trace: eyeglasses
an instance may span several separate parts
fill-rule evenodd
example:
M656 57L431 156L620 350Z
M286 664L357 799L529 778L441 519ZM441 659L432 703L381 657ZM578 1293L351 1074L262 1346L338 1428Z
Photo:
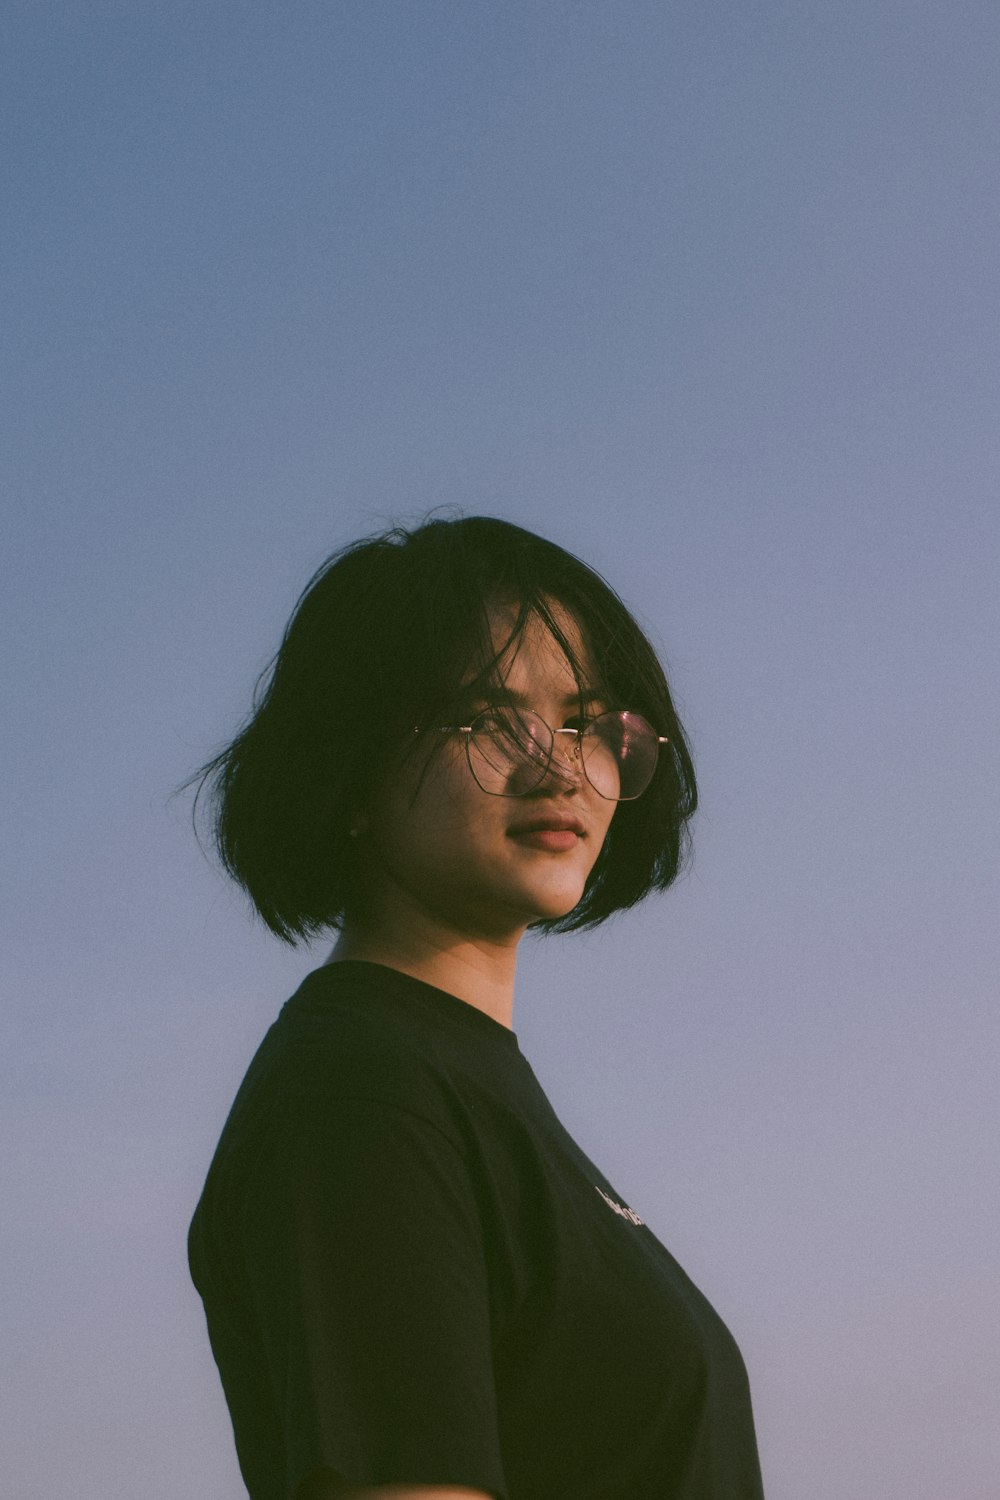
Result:
M615 801L634 800L646 790L654 774L661 744L668 743L668 737L658 735L645 719L636 713L613 711L596 716L580 728L552 729L540 715L528 709L498 707L484 710L467 726L443 726L439 732L465 734L468 764L479 787L488 794L511 797L526 796L536 789L552 771L567 781L574 781L578 773L553 761L555 736L570 736L569 756L581 767L589 783L603 799Z

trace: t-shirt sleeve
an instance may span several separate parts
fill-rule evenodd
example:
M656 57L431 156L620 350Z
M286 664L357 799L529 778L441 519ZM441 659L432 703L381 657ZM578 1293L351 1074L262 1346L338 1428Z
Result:
M504 1499L506 1492L501 1457L492 1360L490 1301L481 1225L469 1171L459 1146L437 1124L398 1103L339 1097L336 1102L290 1099L253 1170L242 1214L243 1260L286 1446L288 1495L318 1466L330 1466L355 1484L452 1484L479 1488Z

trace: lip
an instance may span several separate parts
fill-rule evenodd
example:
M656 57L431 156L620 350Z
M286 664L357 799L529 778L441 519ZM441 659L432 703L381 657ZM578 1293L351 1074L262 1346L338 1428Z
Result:
M520 845L554 853L571 851L577 847L581 840L580 835L571 829L540 828L532 830L515 832L509 836Z
M551 814L542 814L511 826L508 830L508 836L524 846L552 853L564 853L573 850L586 835L586 828L582 821L574 816Z
M513 825L508 830L508 836L517 837L531 834L550 833L571 833L579 838L585 836L586 830L583 822L575 817L542 816Z

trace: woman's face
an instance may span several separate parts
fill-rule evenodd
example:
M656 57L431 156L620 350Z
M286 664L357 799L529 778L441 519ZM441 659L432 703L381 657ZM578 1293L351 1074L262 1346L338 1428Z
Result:
M601 797L586 779L572 750L575 740L557 735L553 755L558 764L527 796L491 796L478 785L468 765L464 734L449 735L417 788L426 758L418 752L383 789L362 829L361 841L375 921L387 919L401 900L411 916L423 914L435 927L444 926L468 937L482 936L498 942L518 938L530 922L564 916L577 904L602 847L617 804ZM578 724L580 694L568 660L542 622L533 616L516 653L505 662L505 693L520 707L533 709L554 729ZM551 600L549 605L585 669L591 666L576 623ZM493 627L496 640L504 640L514 617L497 613ZM572 829L546 835L537 825L570 822ZM589 715L599 713L605 705L596 700L584 706ZM474 702L464 723L490 704Z

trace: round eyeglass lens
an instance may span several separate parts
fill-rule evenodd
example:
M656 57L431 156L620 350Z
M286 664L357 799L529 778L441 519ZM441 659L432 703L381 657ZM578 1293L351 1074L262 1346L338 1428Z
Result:
M532 712L509 708L498 708L481 713L473 722L467 743L469 765L477 782L483 790L495 795L525 795L539 785L546 775L551 759L552 735L548 725Z
M473 722L466 746L470 768L480 788L493 795L524 796L540 785L551 768L565 775L558 754L553 755L554 736L548 724L532 711L507 707L484 711ZM624 712L609 712L589 722L579 737L579 752L587 779L602 798L615 801L635 799L646 789L655 770L659 748L656 733L640 715ZM571 741L570 763L578 742Z
M588 779L601 796L609 800L623 801L636 799L648 786L656 767L659 745L655 731L640 715L627 712L609 712L589 722L581 738L583 763Z

